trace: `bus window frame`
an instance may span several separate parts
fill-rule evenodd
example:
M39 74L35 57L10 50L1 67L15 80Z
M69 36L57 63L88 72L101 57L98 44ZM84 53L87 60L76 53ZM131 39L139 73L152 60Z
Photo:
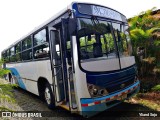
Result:
M32 54L33 58L32 56L33 61L46 60L50 59L50 49L49 45L50 47L49 43L49 39L48 26L45 26L43 27L32 34ZM39 58L35 58L34 55L34 48L38 47L45 44L48 43L49 53L48 51L48 56L47 57ZM46 41L38 45L34 45L34 36L40 32L40 31L44 30L46 31Z
M101 74L105 73L103 74L109 73L116 72L120 70L122 70L120 60L121 57L119 56L118 47L116 41L116 37L114 33L113 28L112 23L123 24L124 26L129 24L126 24L126 23L122 21L114 20L111 19L97 16L97 19L100 20L108 22L110 22L112 27L111 28L111 32L113 32L112 34L114 42L115 47L115 51L117 55L117 59L119 60L119 65L120 69L116 70L106 71L88 71L82 68L81 63L80 48L79 50L80 46L80 42L79 39L81 39L77 36L79 35L76 35L77 42L78 54L78 63L81 70L86 73L92 73L90 74L95 73L99 73L97 74L103 73ZM92 16L87 15L87 17L85 16L77 17L78 28L79 28L78 30L80 30L80 22L78 18L84 18L91 19Z

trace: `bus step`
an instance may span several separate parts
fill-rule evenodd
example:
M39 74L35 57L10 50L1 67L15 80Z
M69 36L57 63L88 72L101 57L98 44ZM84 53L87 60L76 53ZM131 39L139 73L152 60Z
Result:
M65 103L67 102L64 103L60 105L59 106L69 111L70 111L69 106L69 102ZM77 108L77 104L76 103L72 103L72 108L75 109Z
M68 103L64 103L60 105L59 106L69 111L69 104Z

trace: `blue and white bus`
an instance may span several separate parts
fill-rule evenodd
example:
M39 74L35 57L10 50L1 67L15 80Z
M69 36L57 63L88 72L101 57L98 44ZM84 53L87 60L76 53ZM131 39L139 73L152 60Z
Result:
M5 61L5 67L11 70L7 77L10 82L16 84L21 88L39 96L45 101L49 108L53 108L57 106L60 106L68 110L72 113L76 113L86 117L89 117L116 105L136 94L139 91L140 85L137 75L137 71L135 63L135 58L132 54L132 49L129 35L127 19L124 15L117 11L105 6L94 4L73 2L65 9L20 39L11 45L2 52L2 56Z

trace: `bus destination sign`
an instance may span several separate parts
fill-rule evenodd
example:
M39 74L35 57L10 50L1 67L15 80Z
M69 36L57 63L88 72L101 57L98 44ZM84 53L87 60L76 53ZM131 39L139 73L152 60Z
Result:
M120 13L117 12L113 10L103 7L93 5L92 8L92 14L96 16L107 17L108 18L115 19L121 21L122 21L122 19Z
M113 10L106 7L99 6L97 5L83 4L78 4L78 11L83 14L92 15L102 17L108 18L120 21L123 21L122 18L121 14L118 12Z

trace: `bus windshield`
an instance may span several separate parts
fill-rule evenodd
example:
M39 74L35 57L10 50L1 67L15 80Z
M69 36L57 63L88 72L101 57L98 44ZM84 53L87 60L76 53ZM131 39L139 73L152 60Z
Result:
M92 60L95 61L95 60L106 59L116 58L118 57L118 53L119 51L119 56L123 57L125 56L129 56L131 53L131 48L129 40L129 35L127 31L128 27L125 25L118 23L112 23L107 21L99 20L96 18L91 19L83 18L78 18L79 22L80 28L78 32L79 47L80 57L81 62L84 62Z

